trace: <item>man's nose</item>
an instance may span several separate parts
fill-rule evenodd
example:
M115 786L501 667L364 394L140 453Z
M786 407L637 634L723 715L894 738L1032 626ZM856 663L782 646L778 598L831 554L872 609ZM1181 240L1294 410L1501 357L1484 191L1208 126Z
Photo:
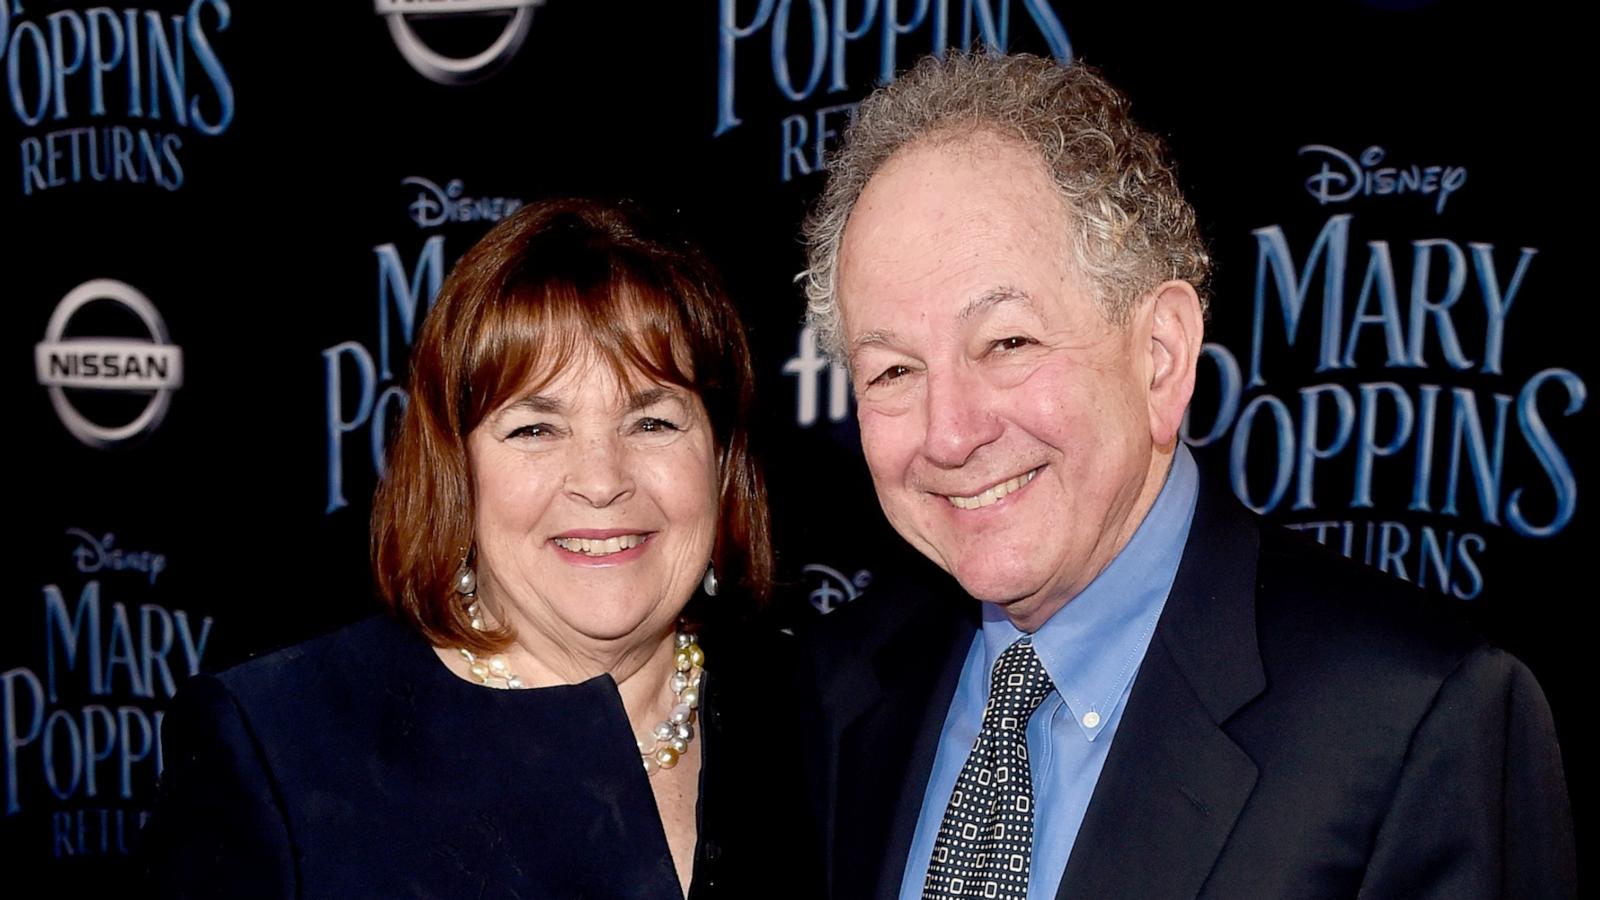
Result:
M923 454L932 463L942 468L956 468L965 464L977 449L997 439L1003 430L1003 424L993 409L992 391L976 375L955 369L943 372L929 372L925 397L927 426L924 439Z

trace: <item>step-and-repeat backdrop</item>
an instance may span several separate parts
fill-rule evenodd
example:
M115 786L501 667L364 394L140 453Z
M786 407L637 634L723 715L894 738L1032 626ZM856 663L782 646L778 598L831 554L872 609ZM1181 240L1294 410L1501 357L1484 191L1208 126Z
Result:
M1169 138L1218 260L1214 309L1186 439L1246 504L1359 560L1449 599L1535 668L1556 710L1574 793L1588 782L1579 724L1594 521L1581 489L1595 476L1593 429L1589 182L1578 26L1532 4L1405 0L1152 6L1067 0L705 0L662 4L581 0L373 0L307 4L206 0L0 0L0 187L8 496L0 651L1 880L43 875L77 896L119 896L162 761L157 738L164 710L182 679L370 613L365 521L417 328L450 265L494 222L535 198L576 193L634 197L677 216L723 269L753 333L759 371L758 437L772 476L781 576L779 614L798 619L858 602L897 545L879 517L858 451L850 386L801 326L799 222L859 98L925 53L984 44L1092 62L1132 94L1140 118Z

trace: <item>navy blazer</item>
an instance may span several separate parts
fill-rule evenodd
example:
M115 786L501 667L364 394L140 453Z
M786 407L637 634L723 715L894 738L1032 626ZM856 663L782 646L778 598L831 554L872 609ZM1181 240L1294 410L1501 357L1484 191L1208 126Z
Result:
M163 725L164 768L155 811L140 840L148 893L160 897L517 898L683 898L655 803L616 685L607 675L569 686L517 691L486 690L448 672L422 637L398 621L381 616L185 685ZM703 741L699 827L690 900L768 896L816 897L821 891L804 879L812 870L795 860L801 840L782 831L800 819L785 792L800 780L772 780L772 742L761 723L770 713L758 664L739 642L712 638L697 740Z
M1554 729L1544 696L1527 668L1445 616L1431 597L1281 529L1260 526L1221 486L1202 481L1201 496L1172 591L1138 675L1056 895L1060 898L1374 898L1556 898L1576 896L1570 809ZM808 641L809 678L821 685L807 728L819 736L810 769L816 822L831 898L896 898L941 729L978 621L978 606L950 577L928 565L913 565L902 579L879 576L871 593L823 621Z

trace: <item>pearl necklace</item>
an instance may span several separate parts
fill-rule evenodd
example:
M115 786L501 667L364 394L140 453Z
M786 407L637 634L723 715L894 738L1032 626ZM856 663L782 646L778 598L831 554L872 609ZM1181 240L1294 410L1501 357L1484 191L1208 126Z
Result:
M635 739L647 775L674 767L694 736L694 724L700 700L700 685L703 674L704 654L690 633L680 630L675 634L674 671L669 681L676 700L669 715L652 730L649 743ZM458 648L471 676L478 684L501 689L522 689L527 687L518 675L510 671L509 664L504 654L496 653L484 659L467 648ZM475 601L468 607L472 628L482 631L486 628L478 605Z

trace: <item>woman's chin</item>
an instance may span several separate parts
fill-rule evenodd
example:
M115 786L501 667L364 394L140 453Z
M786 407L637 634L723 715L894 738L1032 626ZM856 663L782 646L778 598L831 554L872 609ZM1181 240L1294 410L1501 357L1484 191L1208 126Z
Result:
M614 611L598 610L591 608L583 611L581 615L564 618L563 623L575 633L591 641L613 642L634 639L642 641L660 637L672 631L676 623L677 615L663 616L657 611L631 610L619 609Z

